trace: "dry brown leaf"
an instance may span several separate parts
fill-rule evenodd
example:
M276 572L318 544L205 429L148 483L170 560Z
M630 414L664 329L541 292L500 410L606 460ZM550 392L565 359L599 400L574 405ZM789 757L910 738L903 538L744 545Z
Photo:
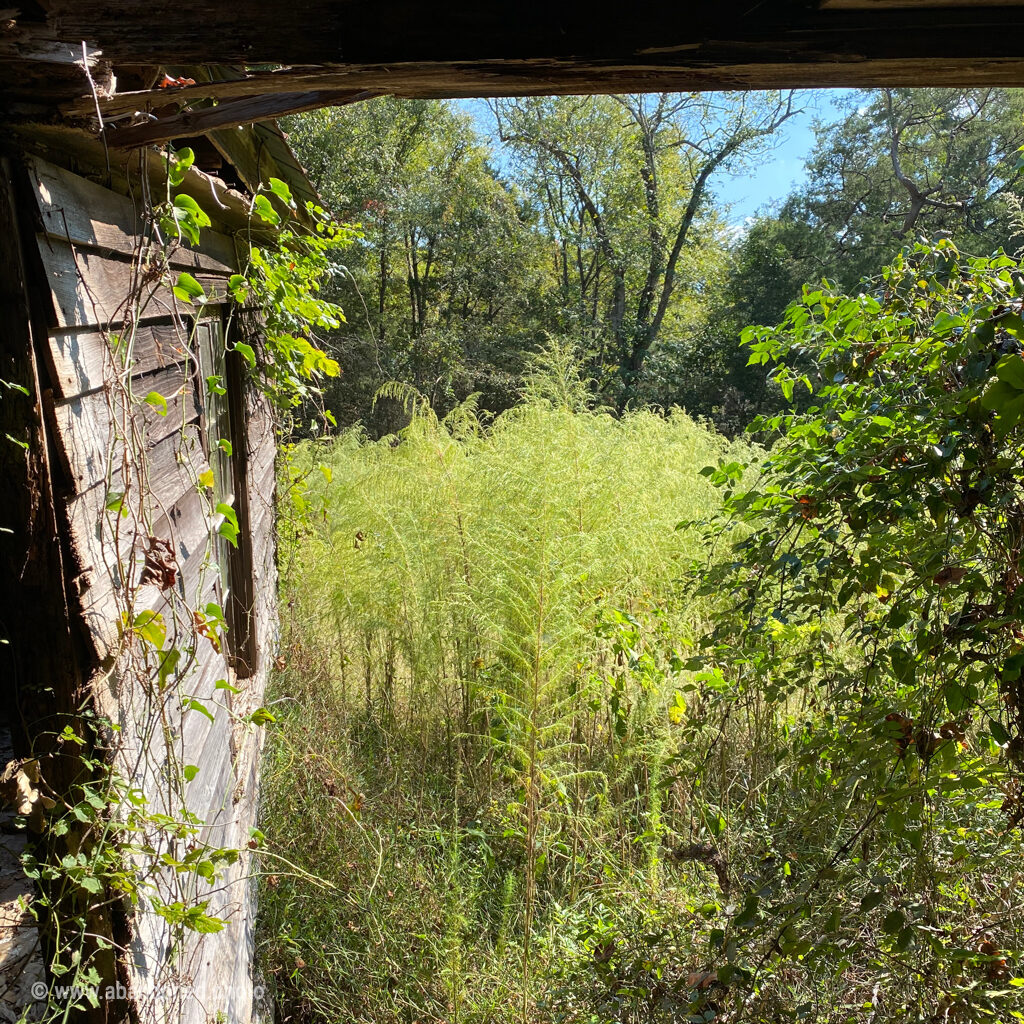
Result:
M932 578L932 582L938 586L945 586L951 583L959 583L965 576L967 572L965 568L958 566L945 566Z
M43 832L45 811L55 807L55 800L45 795L39 787L41 776L38 759L30 759L22 761L10 761L0 778L0 800L6 805L12 805L18 815L26 818L30 830L38 834Z
M156 585L162 591L169 589L174 587L177 579L177 565L172 543L168 540L151 536L147 540L148 547L145 554L145 561L139 583L143 585Z

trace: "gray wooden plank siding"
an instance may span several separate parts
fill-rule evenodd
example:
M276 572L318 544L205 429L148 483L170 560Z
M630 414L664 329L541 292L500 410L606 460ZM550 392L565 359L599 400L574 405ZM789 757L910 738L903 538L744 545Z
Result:
M38 159L30 165L42 217L38 245L53 299L54 313L47 354L54 386L48 409L66 485L64 508L78 575L74 583L96 655L95 695L102 713L121 726L120 765L145 792L154 809L176 813L162 776L168 759L200 768L186 789L187 808L208 824L203 838L244 852L255 823L261 731L244 719L263 703L265 677L275 646L274 439L267 413L252 396L244 403L251 413L238 457L248 458L255 602L251 612L258 656L256 673L237 680L223 654L205 639L198 644L195 668L180 685L185 694L207 704L216 721L171 699L163 711L172 750L161 729L153 729L153 696L122 674L116 659L123 599L116 582L128 565L127 579L137 583L149 534L171 541L179 569L178 590L192 606L220 599L223 592L217 569L209 565L211 520L200 477L209 467L204 453L202 399L190 337L193 310L156 281L149 282L128 359L112 355L110 333L125 335L128 294L140 278L136 257L141 229L137 202ZM170 941L166 922L144 907L135 917L129 972L138 1005L158 1014L160 1005L182 1024L204 1024L221 1012L227 1021L247 1024L251 1015L251 963L254 916L251 856L246 856L212 887L198 881L194 897L210 900L209 913L227 918L223 932L189 936L175 976L184 993L179 1000L152 987L164 976ZM200 278L210 295L221 294L235 263L235 243L229 236L207 232L198 251L178 248L171 262ZM125 433L139 437L149 483L142 497L126 481ZM150 585L139 588L132 610L153 609L171 617L170 595ZM112 493L129 489L132 514L122 519L106 509ZM167 399L166 416L150 404L126 400L127 389L136 397L156 391ZM229 681L239 693L216 687L219 680Z

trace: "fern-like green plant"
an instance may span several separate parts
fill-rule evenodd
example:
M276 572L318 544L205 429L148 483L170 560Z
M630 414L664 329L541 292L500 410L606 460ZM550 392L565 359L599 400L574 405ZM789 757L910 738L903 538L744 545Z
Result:
M693 631L702 606L674 602L676 582L698 550L678 522L706 514L715 490L698 470L723 458L751 458L683 415L636 412L619 418L589 407L590 387L578 377L568 352L556 348L537 364L525 384L525 402L492 421L482 419L472 398L441 420L421 395L404 385L387 385L380 396L401 405L409 422L395 435L372 442L359 431L297 450L294 462L311 489L302 500L324 512L299 535L282 535L288 677L305 706L320 699L331 708L317 734L326 756L349 756L353 788L373 790L392 831L379 848L411 849L425 822L445 837L447 852L431 870L445 895L440 908L411 906L418 953L439 983L438 995L407 993L413 1020L431 1015L422 1000L445 997L444 1019L489 1020L492 1007L516 1004L519 1019L532 1019L550 946L547 936L555 906L572 905L604 878L646 878L649 890L660 884L661 847L673 828L687 827L681 802L664 789L679 732L668 713L680 675L658 651ZM516 969L495 954L519 946ZM361 862L351 849L333 863ZM310 845L297 823L296 843ZM361 854L372 862L377 846Z

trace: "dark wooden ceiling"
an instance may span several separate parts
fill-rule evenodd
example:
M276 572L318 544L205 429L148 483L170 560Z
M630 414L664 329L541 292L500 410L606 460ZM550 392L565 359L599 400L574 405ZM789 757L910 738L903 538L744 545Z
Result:
M442 0L437 4L416 0L252 0L240 5L192 0L27 0L21 13L0 10L0 96L28 103L26 79L11 68L47 60L46 51L64 52L64 78L42 90L68 115L87 115L97 99L66 71L68 59L85 44L97 65L112 66L121 82L114 96L99 88L99 115L115 121L137 111L159 110L160 119L177 118L169 130L184 133L265 116L382 93L411 97L450 97L525 94L938 84L1024 86L1024 0L684 0L607 5L577 0ZM146 80L140 68L229 64L250 69L241 80L159 91L137 87ZM168 137L167 130L152 128L124 136L135 144ZM226 109L211 114L213 100Z
M93 42L116 62L335 64L372 77L374 86L391 70L412 90L434 94L506 88L553 91L620 88L747 87L879 84L901 81L937 81L952 72L969 81L998 80L1002 85L1019 72L1024 55L1024 5L1016 0L820 0L684 0L611 4L561 0L305 0L290 4L275 0L250 0L240 5L193 0L51 0L49 18L61 39ZM414 82L402 76L402 64L421 68Z

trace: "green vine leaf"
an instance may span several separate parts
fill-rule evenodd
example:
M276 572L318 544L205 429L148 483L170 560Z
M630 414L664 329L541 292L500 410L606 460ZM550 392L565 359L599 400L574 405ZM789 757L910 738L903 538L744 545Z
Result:
M209 719L211 723L215 721L213 713L200 700L193 698L189 698L183 705L184 709L197 711Z
M218 533L226 538L233 546L237 547L238 536L239 532L239 526L236 511L229 505L223 502L217 504L215 511L217 515L222 516L223 520L218 527Z
M136 615L132 623L132 630L155 650L161 650L166 640L166 630L163 617L160 613L150 610L146 610Z
M169 904L154 900L153 908L156 913L173 925L181 926L198 933L206 934L219 932L224 928L225 922L221 919L210 916L206 913L210 901L205 901L191 907L180 901Z
M258 726L263 726L274 723L278 720L270 711L262 706L251 713L248 720Z
M203 287L196 278L187 272L183 272L179 276L173 290L174 295L180 300L191 304L198 299L202 305L207 302L207 298Z
M281 224L281 218L266 195L259 194L254 197L252 205L253 210L260 219L267 223L277 226Z
M168 412L168 404L166 399L163 395L156 391L150 391L145 397L145 402L155 409L159 416L166 416Z
M176 670L181 657L181 651L176 648L169 648L161 657L158 668L158 684L161 690L166 688L169 678Z
M248 344L241 342L235 342L233 348L241 354L246 360L251 369L256 367L256 359L254 349Z
M269 186L272 192L292 209L296 207L290 188L285 182L278 178L274 177L269 177Z
M166 230L170 224L174 228L179 238L185 237L194 247L199 244L201 228L212 226L211 220L192 197L187 195L176 196L170 206L169 217L162 217L161 220Z
M188 147L175 151L169 151L167 155L167 168L169 184L173 187L179 187L184 181L188 171L193 166L195 157L193 150Z
M123 518L127 518L129 512L125 498L124 493L119 491L108 492L105 504L105 510L119 514Z

